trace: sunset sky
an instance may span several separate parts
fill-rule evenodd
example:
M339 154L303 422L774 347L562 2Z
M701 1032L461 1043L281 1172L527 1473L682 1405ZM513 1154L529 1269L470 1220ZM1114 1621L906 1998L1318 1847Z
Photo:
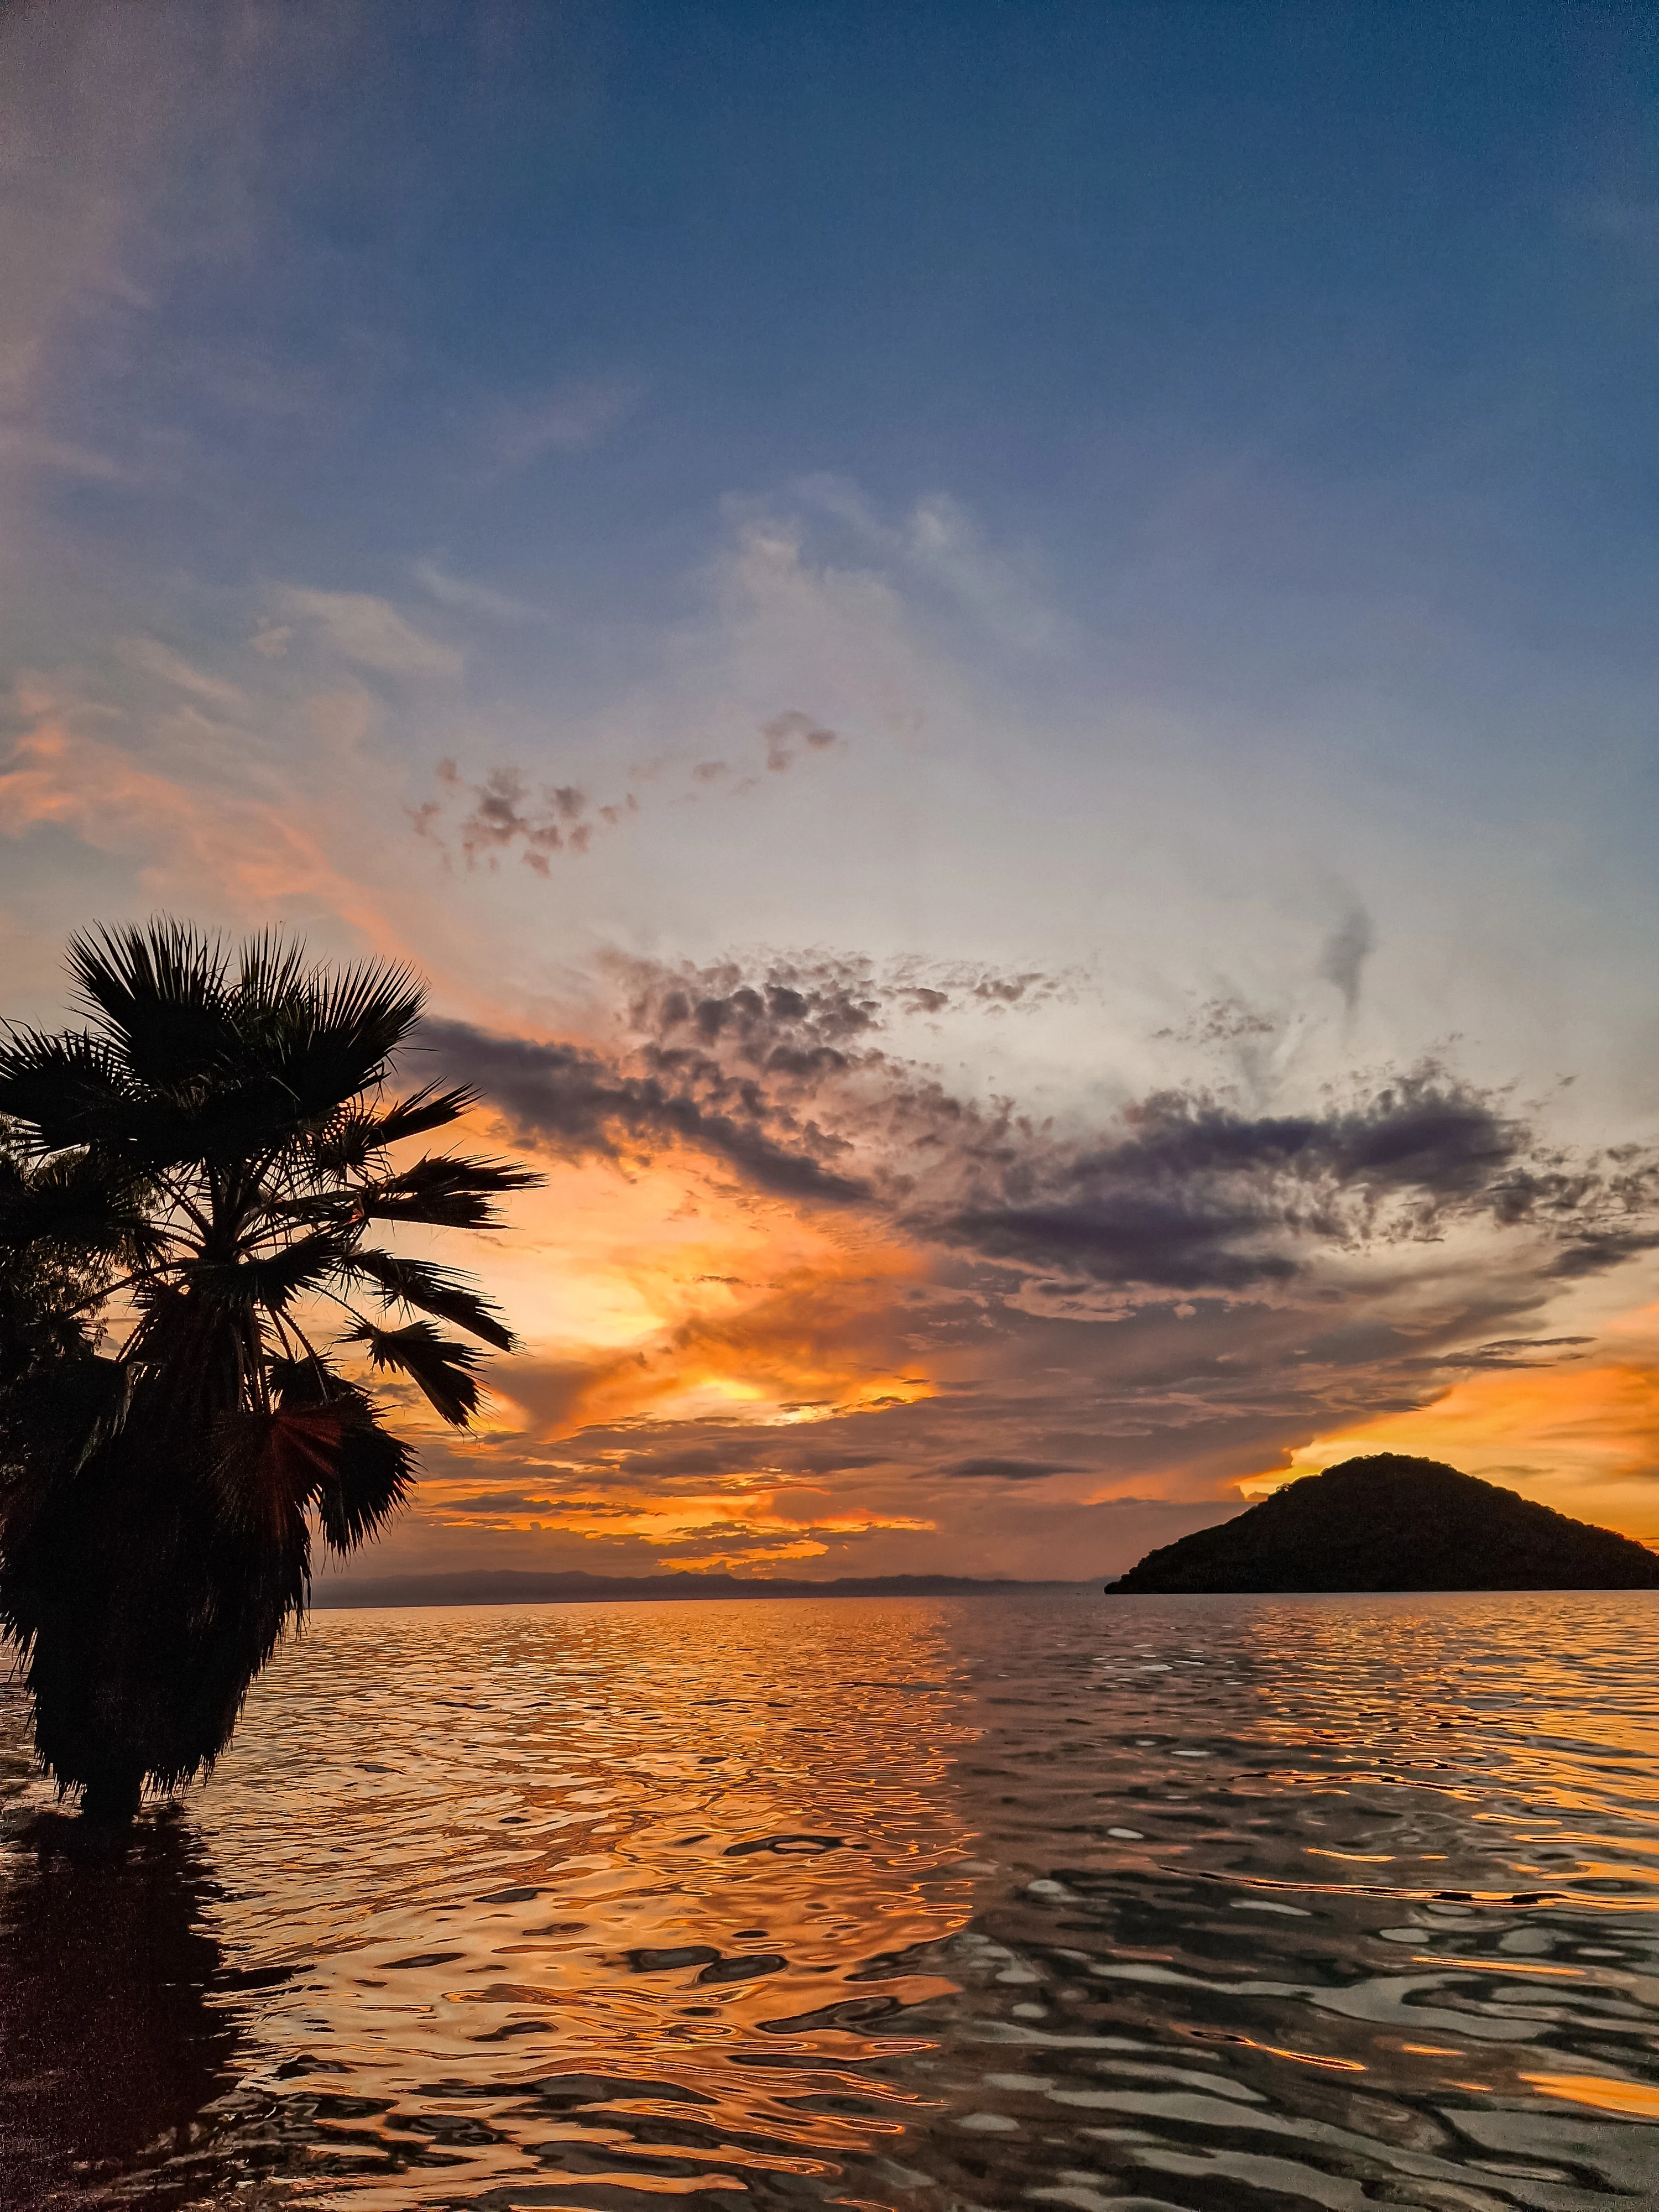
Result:
M1659 26L1615 5L809 4L27 1L0 14L0 477L7 698L0 744L0 1012L61 1023L70 931L167 910L232 932L281 922L324 955L407 959L430 978L432 1016L409 1072L478 1086L472 1143L534 1157L548 1180L473 1264L523 1334L476 1437L425 1434L427 1482L362 1572L484 1566L1097 1576L1356 1449L1421 1451L1659 1543Z

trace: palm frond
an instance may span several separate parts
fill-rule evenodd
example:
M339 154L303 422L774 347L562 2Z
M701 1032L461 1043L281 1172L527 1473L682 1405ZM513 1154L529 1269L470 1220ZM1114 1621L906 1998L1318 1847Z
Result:
M136 1375L131 1364L82 1349L33 1363L26 1382L27 1405L0 1407L4 1443L15 1447L25 1425L27 1434L23 1455L27 1474L0 1489L0 1558L12 1546L20 1528L37 1514L52 1491L80 1471L96 1450L120 1435L130 1414Z
M345 1264L345 1271L373 1282L385 1304L398 1303L450 1322L503 1352L514 1350L516 1340L495 1307L458 1273L423 1261L404 1258L376 1249L358 1248Z
M300 1291L316 1286L341 1268L347 1250L337 1233L325 1229L299 1237L275 1252L224 1261L208 1259L191 1263L185 1270L185 1281L223 1303L241 1308L258 1304L270 1311L281 1311Z
M222 1066L237 1043L226 980L228 957L222 942L179 921L157 917L146 925L95 929L70 940L70 966L80 989L82 1010L117 1046L125 1066L141 1083L168 1090L198 1082Z
M349 1400L368 1405L367 1396L346 1378L339 1375L325 1357L295 1358L285 1356L270 1358L266 1370L273 1401L281 1407L297 1408L311 1407Z
M425 1158L403 1172L359 1189L359 1201L364 1218L475 1229L500 1227L501 1219L489 1200L499 1194L539 1186L545 1179L538 1173L499 1161L441 1156Z
M443 1336L429 1321L419 1321L395 1328L381 1328L366 1322L344 1333L340 1341L364 1344L374 1368L403 1372L418 1386L441 1417L453 1425L464 1426L477 1410L480 1391L476 1371L483 1355L458 1340Z
M377 1142L382 1147L454 1122L479 1103L481 1093L468 1085L441 1091L436 1085L427 1085L382 1112Z
M467 1086L444 1091L428 1085L392 1107L374 1110L355 1105L343 1111L312 1144L312 1155L319 1168L335 1172L364 1169L371 1158L405 1138L452 1124L479 1101L477 1093Z
M372 1417L344 1425L331 1472L316 1495L315 1504L323 1536L334 1553L343 1557L373 1537L408 1495L415 1476L416 1457L410 1447L380 1426Z
M216 1077L167 1085L137 1079L127 1065L125 1047L104 1038L71 1030L54 1036L21 1030L0 1041L0 1112L12 1118L17 1144L38 1154L90 1145L138 1170L159 1170L179 1164L255 1155L292 1138L296 1119L293 1096L258 1069L227 1065Z
M211 1428L208 1473L210 1487L228 1522L270 1543L283 1545L295 1542L302 1529L305 1508L332 1477L343 1431L341 1415L331 1407L279 1410L270 1413L239 1411L222 1417Z
M239 1023L245 1035L250 1018L279 1010L314 987L303 941L284 938L280 931L266 930L248 939L242 947L234 992Z
M101 1142L119 1146L135 1103L134 1087L108 1042L74 1030L53 1036L26 1029L14 1030L0 1041L0 1111L14 1121L13 1140L25 1150L39 1153Z
M214 1427L210 1479L218 1500L233 1523L273 1540L295 1540L301 1517L308 1506L315 1509L325 1542L343 1557L372 1536L409 1494L416 1468L411 1449L380 1426L372 1401L352 1386L333 1378L335 1387L320 1401L303 1406L281 1405L274 1413L239 1414L222 1420Z
M0 1247L14 1254L31 1249L44 1257L73 1255L131 1267L143 1267L163 1256L167 1243L146 1210L154 1193L147 1182L111 1164L101 1152L80 1150L59 1153L31 1166L9 1162L0 1174Z
M287 1000L271 1006L252 1005L245 1012L249 1041L266 1069L291 1095L300 1118L319 1124L386 1078L390 1058L417 1018L425 998L424 987L409 969L380 963L364 963L338 974L307 976Z

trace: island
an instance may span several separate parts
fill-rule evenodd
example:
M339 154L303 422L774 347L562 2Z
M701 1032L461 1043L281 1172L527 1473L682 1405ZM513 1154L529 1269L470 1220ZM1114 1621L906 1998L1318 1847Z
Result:
M1105 1585L1108 1595L1642 1589L1659 1587L1659 1557L1635 1540L1571 1517L1431 1459L1377 1453L1351 1459L1316 1475L1298 1479L1246 1512L1149 1553L1128 1573Z

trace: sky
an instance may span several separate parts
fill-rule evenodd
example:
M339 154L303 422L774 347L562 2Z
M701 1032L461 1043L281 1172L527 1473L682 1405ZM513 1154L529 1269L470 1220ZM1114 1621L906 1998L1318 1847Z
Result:
M506 1232L466 1255L520 1331L476 1436L420 1430L427 1480L362 1569L1097 1576L1357 1450L1419 1451L1659 1543L1659 766L1654 732L1659 568L1659 22L1624 5L851 4L17 1L0 15L0 963L9 1019L61 1023L70 931L167 911L231 933L281 924L325 957L408 960L430 979L430 1015L406 1072L478 1087L468 1139L543 1168Z

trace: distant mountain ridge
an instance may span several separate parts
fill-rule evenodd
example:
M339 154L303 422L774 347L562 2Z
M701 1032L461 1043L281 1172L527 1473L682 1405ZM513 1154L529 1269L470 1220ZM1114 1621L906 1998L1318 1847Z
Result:
M1397 1591L1659 1588L1659 1557L1635 1540L1569 1516L1439 1462L1392 1453L1358 1457L1289 1485L1245 1513L1153 1551L1106 1589L1109 1595Z
M316 1609L654 1600L672 1601L758 1598L962 1595L1011 1589L1073 1587L1067 1584L1020 1582L1012 1577L976 1578L935 1575L908 1575L811 1581L802 1579L753 1580L721 1573L672 1574L625 1577L572 1571L562 1573L497 1570L404 1575L359 1580L321 1581L313 1587L313 1605Z

